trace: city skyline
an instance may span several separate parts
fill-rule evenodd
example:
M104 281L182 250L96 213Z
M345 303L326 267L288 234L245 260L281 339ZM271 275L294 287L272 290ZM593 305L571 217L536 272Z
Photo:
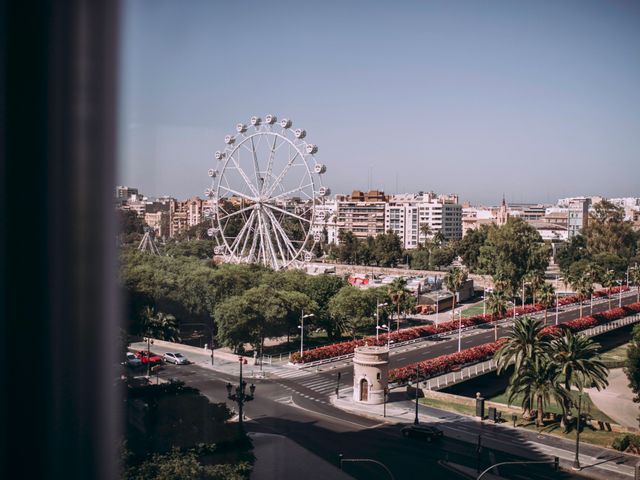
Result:
M321 11L306 5L245 5L194 3L191 9L181 9L176 2L125 2L122 49L120 115L120 184L134 185L150 196L169 194L184 197L201 194L208 184L206 170L214 165L213 153L223 145L224 135L232 132L236 123L247 122L251 115L291 117L319 147L318 159L327 165L326 183L335 192L380 188L389 193L431 191L457 194L473 203L497 204L504 194L510 203L549 203L558 198L594 193L609 197L638 196L634 180L640 177L639 161L640 97L634 87L640 82L640 33L634 28L640 16L638 5L576 2L515 5L490 2L485 4L407 3L393 10L374 3L343 5L329 2Z

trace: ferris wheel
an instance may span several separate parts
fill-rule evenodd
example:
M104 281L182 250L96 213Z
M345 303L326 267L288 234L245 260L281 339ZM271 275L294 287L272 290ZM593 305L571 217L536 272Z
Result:
M215 152L216 166L207 171L213 182L204 194L211 199L210 208L204 213L211 218L212 224L208 234L218 241L214 253L233 263L259 263L277 270L311 261L313 257L313 245L322 238L319 233L312 234L312 226L316 218L316 208L331 191L322 185L322 176L327 167L314 159L319 147L306 141L307 133L303 128L294 128L291 119L278 119L273 115L267 115L263 118L252 116L249 124L240 123L236 125L236 133L225 136L225 148Z

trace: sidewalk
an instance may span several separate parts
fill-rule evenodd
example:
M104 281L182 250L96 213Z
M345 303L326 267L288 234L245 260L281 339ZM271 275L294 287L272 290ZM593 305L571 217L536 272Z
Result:
M224 359L218 355L221 350L219 349L214 350L213 361L213 366L211 359L211 350L200 349L193 347L174 343L169 346L156 344L151 345L151 351L160 355L169 352L181 352L193 363L204 368L231 375L237 375L239 372L239 362L235 360L229 360L230 355L226 354ZM281 365L272 365L264 364L263 366L250 364L252 359L247 359L248 363L243 366L243 375L247 378L264 378L275 372L285 370L290 372L291 368ZM146 342L137 342L129 345L129 351L147 350L147 346Z
M620 425L631 428L638 428L638 418L640 411L637 403L633 402L634 394L628 386L629 381L622 368L610 370L608 378L609 384L606 389L599 391L594 388L586 390L594 404L603 412L618 423Z
M253 480L289 479L322 480L330 479L341 480L353 479L335 465L328 462L284 436L264 433L248 433L253 441L254 448L253 452L256 458L251 478Z
M525 458L539 459L541 455L550 458L559 456L561 468L570 472L575 454L575 442L558 437L542 434L522 428L515 428L509 423L496 424L473 417L420 405L418 417L420 422L436 424L444 430L446 436L450 436L472 444L477 442L478 435L482 435L483 446ZM581 443L580 448L580 460L582 467L580 474L586 477L628 480L634 477L634 465L639 462L640 458L613 450ZM354 402L351 397L341 396L341 399L331 398L331 403L336 407L351 413L393 424L400 423L413 423L415 416L415 403L405 399L388 402L386 406L386 419L383 415L384 405L367 405ZM395 397L402 398L400 392L396 392ZM514 442L514 435L520 437ZM627 463L617 463L623 460Z

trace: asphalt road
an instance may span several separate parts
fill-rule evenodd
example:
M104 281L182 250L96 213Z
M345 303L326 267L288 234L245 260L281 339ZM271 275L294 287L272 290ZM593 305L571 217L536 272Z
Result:
M462 478L439 463L445 459L474 468L479 460L475 442L476 433L465 432L460 416L439 412L447 417L442 426L447 433L442 441L430 443L419 440L403 438L400 433L402 425L384 423L345 412L308 395L313 391L305 389L295 382L278 379L256 379L256 399L245 404L246 426L248 431L285 435L300 445L330 462L338 462L339 454L343 454L345 458L371 458L383 463L393 472L395 479L425 477L436 479ZM166 365L159 377L176 378L198 389L213 402L227 402L232 409L236 407L226 399L225 382L237 382L238 378L193 365L180 366ZM566 474L559 474L546 467L514 467L501 472L513 478L547 479L552 478L571 478ZM359 479L388 479L387 475L377 465L345 464L345 471ZM484 447L480 453L480 465L484 467L496 462L520 459L518 455L508 454ZM461 441L464 436L472 443Z
M449 335L435 341L425 341L392 349L390 357L390 368L396 368L408 365L439 356L456 352L458 351L458 332L454 331ZM465 349L495 341L495 334L493 325L484 325L461 333L461 348ZM352 361L348 360L323 365L317 368L309 367L320 374L337 376L339 371L343 379L348 378L352 370ZM580 312L577 306L572 305L568 307L561 307L558 317L558 323L563 323L580 317ZM594 302L593 313L609 310L608 300L599 299L599 303ZM636 302L636 292L631 292L622 298L622 306ZM502 336L512 326L510 322L498 327L498 337ZM549 311L546 323L555 324L555 311ZM583 317L591 312L587 301L583 307ZM612 300L612 308L618 306L618 298Z

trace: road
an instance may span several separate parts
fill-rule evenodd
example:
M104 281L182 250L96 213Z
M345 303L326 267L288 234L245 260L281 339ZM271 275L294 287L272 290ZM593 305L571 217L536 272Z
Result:
M256 399L245 405L247 431L285 435L303 447L330 462L337 462L340 453L346 458L371 458L383 463L393 472L395 479L422 477L426 475L433 479L461 478L437 462L447 459L452 462L476 468L478 457L473 432L469 436L460 422L462 417L441 412L437 413L450 419L441 424L447 434L441 442L431 444L418 440L403 438L400 433L401 424L391 424L351 414L334 407L327 402L321 402L309 395L314 392L291 380L279 379L256 379ZM211 370L197 365L176 366L168 364L160 374L160 378L176 378L198 389L213 402L229 402L230 408L235 406L226 399L225 383L229 381L237 383L239 377ZM345 471L356 478L373 480L389 478L379 467L355 464L345 464ZM556 478L572 478L567 474L557 474L548 467L502 470L503 475L510 471L516 476L519 469L521 478L541 479ZM519 455L508 454L485 447L480 453L481 466L485 468L495 462L522 459ZM462 437L467 437L473 442L463 441Z
M458 351L458 334L457 330L445 337L434 341L424 341L391 349L390 358L390 368L396 368L408 365L428 359ZM484 325L462 332L461 338L461 348L465 349L495 341L495 334L493 325ZM339 371L343 379L348 379L352 369L352 361L348 360L323 365L317 368L309 367L315 372L321 375L329 375L335 377ZM563 323L580 317L580 313L578 305L561 307L558 317L558 323ZM608 300L598 299L598 302L594 301L593 314L609 310ZM622 299L622 306L636 302L636 292L628 292ZM498 337L502 336L512 324L508 322L498 327ZM555 323L555 312L553 308L548 314L547 324ZM588 315L590 311L589 305L586 301L583 310L583 315ZM618 306L618 300L616 297L612 303L612 308ZM544 314L537 314L543 318Z
M561 439L535 439L535 434L512 430L508 432L501 431L498 426L479 423L467 417L421 406L421 414L436 417L445 434L444 441L432 444L401 438L400 431L402 424L388 423L349 413L331 406L329 396L334 395L340 373L340 388L343 395L348 395L353 380L351 359L315 368L300 369L281 367L268 367L269 378L251 378L256 384L256 399L246 405L247 427L249 431L284 435L327 461L337 463L339 453L346 458L371 458L385 463L397 479L428 475L433 479L459 477L441 464L444 459L476 469L478 458L476 447L478 434L483 436L485 445L480 451L480 463L482 467L498 462L525 458L548 459L552 449L563 445ZM160 377L178 379L198 389L213 402L227 402L225 385L228 381L238 383L237 365L228 366L218 371L196 364L182 366L168 365L159 373ZM434 342L424 342L397 348L391 357L392 368L457 351L457 331L450 336ZM571 478L570 474L553 472L547 467L502 467L500 474L509 478ZM480 327L464 333L461 347L466 348L495 340L493 327L484 328ZM345 471L359 479L389 478L377 466L348 464ZM559 322L565 322L579 316L578 308L566 308L559 314ZM612 462L607 475L611 478L626 478ZM611 453L593 447L593 458L605 457ZM594 312L608 310L607 301L594 305ZM623 304L633 303L636 298L634 294L623 298ZM565 445L564 460L571 457L571 447ZM245 376L261 367L245 367ZM555 322L555 314L549 314L549 322ZM590 310L587 305L584 315ZM287 461L296 462L294 457Z

